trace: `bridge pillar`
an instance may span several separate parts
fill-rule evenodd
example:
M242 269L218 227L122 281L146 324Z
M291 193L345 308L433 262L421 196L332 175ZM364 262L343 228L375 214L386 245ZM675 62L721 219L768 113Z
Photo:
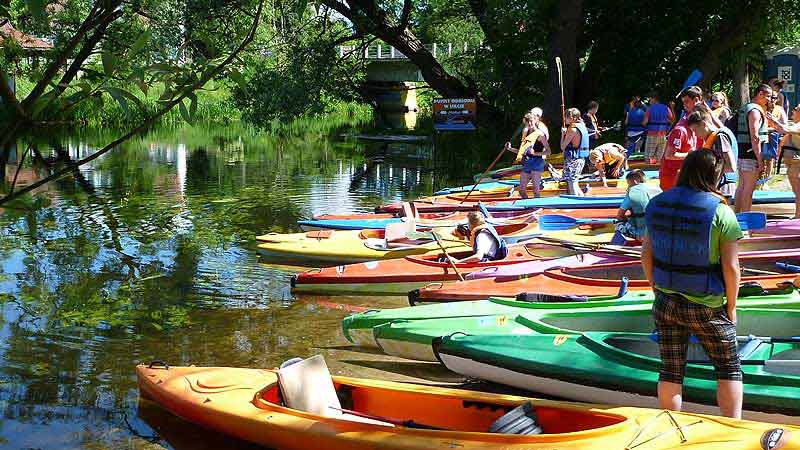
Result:
M416 84L412 82L382 81L366 81L366 90L368 94L376 104L376 116L378 120L378 125L389 128L401 128L413 129L416 125L417 113Z

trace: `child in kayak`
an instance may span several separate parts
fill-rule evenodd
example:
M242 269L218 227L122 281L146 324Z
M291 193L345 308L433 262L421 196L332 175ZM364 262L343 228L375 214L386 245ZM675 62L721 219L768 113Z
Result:
M645 235L646 229L644 214L650 199L662 192L658 186L647 184L645 173L639 169L635 169L626 174L626 180L628 187L625 198L621 204L617 214L617 221L616 232L627 238L639 240L642 240Z
M474 252L472 255L454 262L459 263L480 262L501 260L507 256L508 252L506 242L498 235L496 230L490 225L485 222L483 217L479 212L471 211L467 216L469 226L468 230L464 230L459 227L453 233L460 237L469 238L470 244Z

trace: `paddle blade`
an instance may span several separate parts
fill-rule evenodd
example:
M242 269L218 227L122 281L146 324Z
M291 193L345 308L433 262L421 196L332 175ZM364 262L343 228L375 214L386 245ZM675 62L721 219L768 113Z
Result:
M686 90L685 89L689 87L697 84L703 77L703 73L699 69L695 69L688 77L683 85L682 89Z
M483 214L486 219L488 219L492 218L492 215L482 203L483 202L478 202L478 207L479 211Z
M544 231L554 231L567 230L577 226L577 220L571 217L562 215L552 214L550 215L542 215L538 217L539 228Z
M762 229L766 227L767 222L767 218L765 213L757 212L747 212L743 213L737 213L737 219L743 231L750 230Z

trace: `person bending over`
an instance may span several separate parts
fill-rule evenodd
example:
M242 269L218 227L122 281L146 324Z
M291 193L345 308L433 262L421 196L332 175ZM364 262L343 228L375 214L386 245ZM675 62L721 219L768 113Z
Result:
M589 152L589 161L598 171L602 181L603 186L607 186L607 178L616 179L621 178L624 168L626 156L625 148L618 144L612 143L608 143L599 146Z

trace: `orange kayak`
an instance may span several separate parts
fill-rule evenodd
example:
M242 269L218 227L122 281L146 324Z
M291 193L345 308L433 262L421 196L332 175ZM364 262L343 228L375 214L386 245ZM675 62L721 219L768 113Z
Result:
M420 289L413 290L408 293L409 301L412 305L418 302L437 302L481 300L491 297L513 297L525 293L556 295L605 296L618 294L623 286L623 278L627 278L627 290L650 290L651 286L644 276L640 261L592 265L588 267L553 269L530 275L474 279L449 283L432 283ZM794 280L797 274L793 273L764 275L763 272L776 273L775 261L779 261L797 265L800 264L800 253L796 248L786 250L758 251L740 254L741 267L747 268L744 273L759 273L759 275L742 277L743 282L751 281L757 282L767 289L780 283Z
M392 382L339 377L333 377L333 385L349 412L337 415L322 415L283 406L276 372L272 370L232 368L168 367L150 365L136 367L141 396L152 400L170 412L198 425L267 447L285 450L323 449L327 450L438 449L571 450L641 448L656 450L690 446L697 450L760 449L763 437L775 440L785 433L785 450L800 448L791 438L800 428L678 412L666 413L654 409L589 405ZM513 414L513 409L524 405L535 414L533 421ZM508 434L516 423L541 434ZM501 432L488 432L491 426L501 426ZM360 419L366 416L380 418L384 421Z

